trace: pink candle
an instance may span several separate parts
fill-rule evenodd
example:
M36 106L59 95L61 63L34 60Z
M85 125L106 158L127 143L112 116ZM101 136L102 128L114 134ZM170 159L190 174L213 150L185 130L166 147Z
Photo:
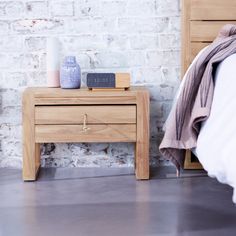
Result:
M59 61L60 47L58 39L53 37L47 39L47 52L46 50L47 56L47 86L50 87L60 87L59 72L59 66L60 68Z

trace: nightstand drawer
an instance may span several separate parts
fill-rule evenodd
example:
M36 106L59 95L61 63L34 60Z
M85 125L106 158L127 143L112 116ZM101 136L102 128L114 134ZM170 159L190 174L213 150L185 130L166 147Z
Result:
M134 105L89 105L87 106L81 105L77 106L35 106L35 124L83 124L84 120L84 116L86 115L86 123L89 124L136 124L136 106Z
M86 126L87 130L83 130L84 125L35 125L35 137L36 143L59 142L136 142L136 124L118 124L100 125L92 124Z

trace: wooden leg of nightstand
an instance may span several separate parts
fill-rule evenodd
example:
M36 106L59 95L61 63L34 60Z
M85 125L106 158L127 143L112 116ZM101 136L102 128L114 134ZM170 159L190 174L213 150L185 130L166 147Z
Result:
M29 145L25 144L24 146L23 169L23 180L26 181L36 181L40 166L40 144L32 144L32 146L30 147L26 147Z
M145 180L145 179L149 179L150 176L149 171L149 94L147 93L139 93L137 99L137 138L135 154L135 165L136 179Z
M40 169L41 161L40 144L38 143L36 143L35 146L35 180L37 177Z
M35 143L35 139L34 114L35 113L34 108L34 99L32 93L26 91L23 95L23 118L22 116L23 124L23 180L26 181L32 181L36 180L40 164L40 145L39 143Z
M150 176L149 171L149 154L148 149L149 149L147 144L141 143L136 143L136 148L135 161L136 161L135 165L135 169L136 179L141 180L149 179Z

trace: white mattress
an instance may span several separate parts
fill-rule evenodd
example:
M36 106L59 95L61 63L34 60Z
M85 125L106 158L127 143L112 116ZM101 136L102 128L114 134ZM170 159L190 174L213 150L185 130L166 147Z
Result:
M197 143L197 147L194 152L205 169L208 173L209 176L217 178L219 182L230 184L234 189L233 200L236 204L236 53L223 61L217 68L215 78L215 88L210 117L202 125Z

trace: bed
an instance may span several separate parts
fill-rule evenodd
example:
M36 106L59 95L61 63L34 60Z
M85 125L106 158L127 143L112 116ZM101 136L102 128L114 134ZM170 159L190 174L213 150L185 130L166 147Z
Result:
M234 119L236 116L236 75L235 71L236 65L236 54L233 54L218 65L214 78L215 85L213 101L209 118L203 123L201 129L197 142L197 146L194 150L186 152L185 161L185 169L191 169L203 168L208 172L209 176L217 178L220 182L229 184L236 190L236 127ZM236 24L236 0L182 0L181 4L182 12L182 65L181 72L183 76L193 60L200 51L211 43L217 35L220 28L224 25L228 23ZM236 204L236 193L234 193L233 200ZM199 159L200 163L196 161L195 155Z
M236 24L236 1L234 0L182 0L181 5L181 14L182 42L181 59L182 63L181 70L182 78L185 73L187 69L200 50L207 46L213 41L217 34L220 28L224 25L228 23L232 23ZM202 166L196 157L191 151L187 151L185 160L184 169L201 169Z

